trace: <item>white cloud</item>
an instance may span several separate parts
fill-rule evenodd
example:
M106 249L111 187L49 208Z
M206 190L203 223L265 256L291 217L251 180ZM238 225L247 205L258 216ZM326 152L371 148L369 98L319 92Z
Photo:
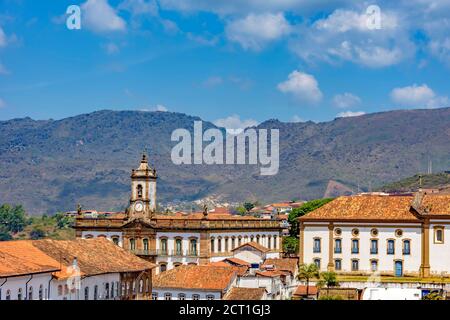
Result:
M231 21L226 25L225 32L228 39L238 43L245 49L260 50L268 43L281 38L291 32L291 26L282 13L273 14L269 13L265 13L263 14L250 14L244 18Z
M341 61L348 61L373 68L378 68L390 66L399 63L407 58L413 57L415 49L414 43L409 40L408 21L398 12L382 10L381 17L381 30L371 30L367 25L368 17L364 10L359 11L343 9L337 9L327 17L320 19L309 25L304 25L297 30L297 37L290 42L290 47L299 57L308 62L321 61L329 63L335 63Z
M155 108L155 111L166 112L169 110L163 105L159 104L157 104Z
M344 112L338 113L336 117L340 117L342 118L349 117L353 117L360 116L365 114L365 112L361 111L354 112L352 111L346 111Z
M238 133L246 128L255 126L259 125L257 121L252 119L241 120L239 115L235 114L224 118L218 119L212 122L216 125L216 126L226 128L227 132L234 133Z
M218 76L212 76L206 79L206 80L202 82L202 86L208 88L216 87L217 86L222 84L223 82L223 81L222 77Z
M291 119L290 122L298 123L299 122L305 122L305 120L299 116L298 115L294 115Z
M1 63L0 64L0 75L6 75L10 74L9 70Z
M7 44L7 38L5 33L3 29L0 26L0 47L5 47Z
M277 87L281 92L290 94L294 96L297 100L305 102L314 103L320 102L322 98L322 93L319 88L317 80L311 75L295 70L290 73L287 80L281 83L279 83Z
M114 43L110 42L108 43L103 45L103 48L108 55L112 55L116 54L120 52L120 50L119 46Z
M158 13L158 7L156 1L150 0L151 1L141 0L126 0L122 2L121 2L118 7L119 10L125 10L130 12L134 15L143 15L147 14L152 15L157 15Z
M82 17L83 21L82 26L86 25L90 29L96 32L107 32L126 31L126 24L125 20L118 16L114 8L110 6L107 0L87 0L82 6Z
M415 85L398 88L396 88L391 91L391 97L392 101L402 106L410 107L433 108L442 107L446 107L450 106L450 100L445 96L439 96L430 88L425 84L420 85L414 84Z
M361 101L361 99L357 96L353 94L349 93L344 93L342 94L338 94L333 97L333 105L338 108L351 108L360 105Z

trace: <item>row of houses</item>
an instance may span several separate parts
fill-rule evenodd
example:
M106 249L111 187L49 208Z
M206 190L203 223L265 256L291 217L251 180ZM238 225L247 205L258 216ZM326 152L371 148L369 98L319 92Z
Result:
M0 242L0 300L116 300L147 299L151 296L152 284L152 270L156 268L154 264L141 259L117 246L108 240L99 238L99 239L61 241L53 240L29 240Z

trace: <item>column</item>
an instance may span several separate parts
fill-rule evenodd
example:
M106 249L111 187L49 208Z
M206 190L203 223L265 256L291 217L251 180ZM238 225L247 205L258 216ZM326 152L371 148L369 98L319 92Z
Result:
M422 237L421 260L420 273L421 277L429 277L430 275L429 249L430 236L429 232L430 228L429 219L425 218L424 222L422 224L422 231L421 233Z
M328 238L329 236L328 251L328 263L327 267L328 271L334 271L334 260L333 255L334 251L333 244L333 233L334 227L333 223L329 223L328 227L329 233Z

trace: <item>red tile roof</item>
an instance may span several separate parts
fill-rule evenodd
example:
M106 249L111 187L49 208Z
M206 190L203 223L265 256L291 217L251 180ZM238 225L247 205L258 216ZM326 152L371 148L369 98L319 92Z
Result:
M156 289L166 288L179 289L204 290L223 291L228 288L237 276L237 272L235 267L228 266L202 265L184 265L161 273L155 276L153 280L153 287Z
M266 288L244 288L234 287L224 296L224 300L262 300L266 292Z
M33 246L54 259L60 261L66 266L71 266L75 257L77 258L78 265L82 274L88 275L92 275L121 272L135 272L149 270L155 267L155 264L149 262L137 257L133 254L128 252L116 245L112 242L103 238L95 238L93 239L81 239L62 241L64 240L37 240L31 241ZM55 276L65 277L65 269Z
M234 251L244 247L248 246L252 247L261 252L265 253L271 250L255 242L250 242L242 244L241 245L231 250Z
M294 296L306 296L306 290L307 286L305 285L299 285L294 293ZM316 286L309 286L308 291L308 295L317 295L318 291L318 287Z
M228 261L235 265L244 266L248 266L248 268L251 264L241 259L237 258L233 258L235 257L231 258L227 258L223 261Z
M56 260L47 255L32 245L30 241L23 240L21 241L6 241L0 242L0 277L4 277L17 276L29 274L52 272L58 271L60 268L60 263Z
M295 274L295 273L298 268L298 259L296 258L268 258L270 259L266 259L261 267L263 268L267 268L269 266L273 266L275 270L288 271L293 274Z
M358 195L356 196L345 196L339 197L317 209L299 218L300 221L329 220L345 221L358 220L386 220L409 221L413 222L418 221L417 216L411 211L412 196L369 195Z

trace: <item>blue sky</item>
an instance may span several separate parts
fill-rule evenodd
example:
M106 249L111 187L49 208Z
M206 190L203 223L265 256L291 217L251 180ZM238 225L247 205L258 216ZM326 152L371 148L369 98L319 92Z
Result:
M127 110L165 110L195 115L231 128L249 125L272 118L288 121L328 121L338 116L354 116L359 114L403 108L433 108L450 106L450 0L366 1L248 0L69 0L2 0L0 4L0 120L29 116L35 119L56 119L102 109ZM66 10L69 5L78 5L81 9L81 30L69 30L66 26ZM376 17L368 7L375 3L380 10L380 28L368 28L367 21Z

